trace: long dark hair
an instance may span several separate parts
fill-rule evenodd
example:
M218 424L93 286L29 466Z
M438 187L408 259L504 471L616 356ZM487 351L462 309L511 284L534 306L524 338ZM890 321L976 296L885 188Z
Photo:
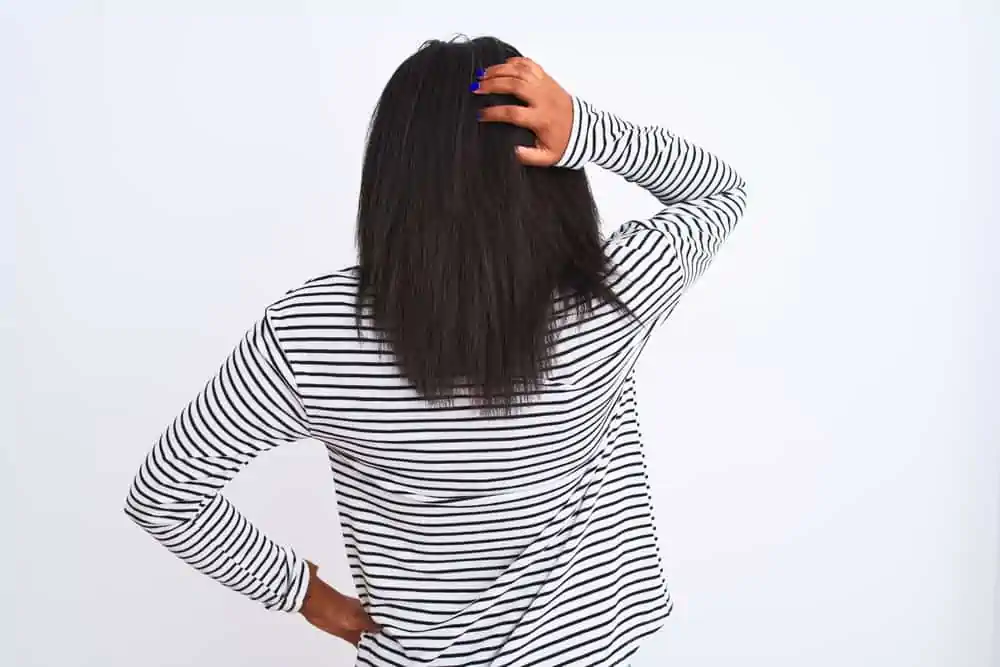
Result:
M364 307L368 306L384 348L392 351L403 374L427 400L452 404L455 393L468 393L490 414L509 414L522 397L537 390L549 364L553 327L561 315L575 307L580 314L591 310L593 298L602 298L635 317L604 282L610 271L602 246L597 209L584 171L551 167L528 167L519 162L514 151L520 129L510 124L478 122L475 111L486 101L468 91L476 70L522 55L514 47L493 37L427 41L398 67L381 93L368 129L356 230L360 262L357 323L360 336ZM566 297L570 306L555 313L553 296Z

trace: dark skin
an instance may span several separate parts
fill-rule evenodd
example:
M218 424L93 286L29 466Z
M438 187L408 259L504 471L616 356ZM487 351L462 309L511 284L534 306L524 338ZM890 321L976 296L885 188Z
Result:
M528 106L508 105L494 105L482 109L481 122L505 122L533 130L537 140L534 147L517 146L515 150L520 161L525 165L537 167L552 166L561 158L568 145L573 121L572 96L564 89L535 62L526 57L512 57L504 63L488 67L473 94L511 94L528 103Z
M535 147L519 146L515 149L519 160L527 166L540 167L551 166L559 160L567 148L573 123L572 97L535 62L526 57L513 57L503 63L486 68L475 94L497 93L514 95L526 102L529 106L497 105L484 108L480 117L481 122L504 122L527 128L533 131L537 139ZM304 603L300 611L307 621L324 632L339 637L357 647L363 632L376 633L382 630L366 612L359 599L342 594L317 576L317 565L307 561L310 579Z
M300 611L307 621L321 630L345 640L357 647L363 632L377 633L382 629L370 617L357 598L347 596L339 592L317 576L317 566L311 562L307 561L310 574L310 579L305 599Z

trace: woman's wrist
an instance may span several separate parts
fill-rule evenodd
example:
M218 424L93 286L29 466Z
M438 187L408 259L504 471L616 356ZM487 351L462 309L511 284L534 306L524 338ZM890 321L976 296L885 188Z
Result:
M309 573L309 579L306 592L300 612L304 615L308 616L318 610L325 608L340 595L334 588L318 577L317 573L318 567L312 562L307 560L306 562Z

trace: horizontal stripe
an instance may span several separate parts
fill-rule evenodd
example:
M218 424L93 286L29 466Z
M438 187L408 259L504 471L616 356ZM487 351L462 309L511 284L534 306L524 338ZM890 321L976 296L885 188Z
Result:
M304 559L290 547L276 543L250 522L222 494L225 485L258 455L287 442L310 438L326 443L351 574L361 601L384 632L362 636L355 665L371 667L410 666L575 667L625 665L644 639L659 629L673 609L656 534L636 397L635 366L652 333L705 271L745 210L744 179L716 156L659 126L637 126L574 96L572 136L558 168L580 169L592 163L648 190L663 206L652 218L626 221L605 238L604 249L614 268L607 284L639 316L637 322L604 303L588 314L559 320L543 387L512 417L487 417L466 397L446 406L424 402L375 341L369 321L359 338L354 324L358 265L311 278L266 306L210 380L159 436L136 474L125 503L126 514L169 550L198 570L274 611L298 612L310 577Z

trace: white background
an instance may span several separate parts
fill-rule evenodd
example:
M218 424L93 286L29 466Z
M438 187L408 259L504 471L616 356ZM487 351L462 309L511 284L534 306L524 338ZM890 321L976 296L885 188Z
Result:
M746 176L749 212L714 265L648 347L639 369L640 403L665 565L676 605L672 619L635 655L634 666L984 667L1000 664L997 593L1000 510L997 398L998 91L998 7L992 2L650 2L361 2L379 13L345 15L340 3L26 3L4 10L2 122L16 224L14 283L8 400L17 436L4 442L7 509L16 505L13 539L4 553L9 664L100 667L349 665L354 648L312 629L299 616L270 613L188 568L129 521L121 511L128 486L148 447L215 370L262 307L305 279L355 263L353 230L365 128L379 92L396 66L426 38L495 34L534 58L570 91L635 122L663 125L719 154ZM323 447L307 440L263 458L235 480L228 493L263 529L317 561L333 584L352 594ZM657 210L650 195L597 167L588 167L606 228Z

